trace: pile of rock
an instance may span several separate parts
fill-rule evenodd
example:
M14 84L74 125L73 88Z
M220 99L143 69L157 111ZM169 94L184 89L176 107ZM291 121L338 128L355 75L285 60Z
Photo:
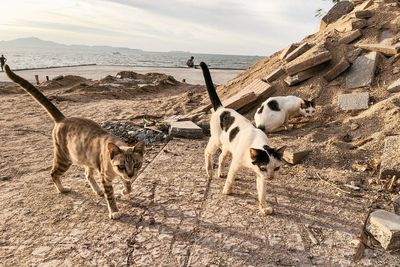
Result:
M108 131L119 137L124 141L129 144L133 144L143 140L148 144L156 142L163 142L168 140L168 135L160 131L149 129L143 128L123 122L117 122L107 121L102 123L101 122L101 126Z

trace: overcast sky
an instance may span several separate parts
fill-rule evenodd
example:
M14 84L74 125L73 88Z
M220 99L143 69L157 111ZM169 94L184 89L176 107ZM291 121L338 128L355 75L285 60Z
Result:
M331 5L331 1L316 0L12 0L2 1L0 21L0 40L8 40L23 37L33 36L46 40L70 44L106 45L138 48L149 51L171 51L175 50L208 53L254 55L268 55L317 31L319 24L319 19L314 17L315 10L321 8L328 10Z

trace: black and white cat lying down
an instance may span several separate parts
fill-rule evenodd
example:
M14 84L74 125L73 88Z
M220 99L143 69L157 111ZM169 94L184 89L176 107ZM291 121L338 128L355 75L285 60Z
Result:
M214 87L208 67L203 61L200 65L202 69L209 96L215 112L211 115L210 126L211 137L205 150L205 163L208 176L212 179L212 157L219 148L222 151L219 157L218 176L222 177L222 170L228 154L231 153L232 160L223 190L223 194L231 194L235 176L239 169L244 167L252 169L256 174L259 209L262 214L271 214L274 209L266 206L265 193L265 181L267 178L272 179L280 167L283 154L285 147L279 149L275 149L269 146L267 136L262 130L255 128L251 122L234 110L223 107Z

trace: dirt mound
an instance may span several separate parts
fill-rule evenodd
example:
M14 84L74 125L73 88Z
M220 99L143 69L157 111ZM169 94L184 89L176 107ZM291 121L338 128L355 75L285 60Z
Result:
M67 75L65 76L58 76L51 80L47 81L41 83L39 87L44 90L49 89L72 87L81 84L85 84L91 81L87 79L79 76L71 75Z

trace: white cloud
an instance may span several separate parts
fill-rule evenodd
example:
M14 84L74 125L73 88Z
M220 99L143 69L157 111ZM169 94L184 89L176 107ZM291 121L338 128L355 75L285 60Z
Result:
M198 52L234 54L250 54L267 55L318 30L318 19L314 17L314 11L321 7L326 9L331 5L330 1L314 0L291 1L287 0L201 0L160 0L156 1L146 0L15 0L3 3L0 24L1 39L10 39L29 36L36 36L40 38L70 44L86 44L124 46L156 51L180 50Z

